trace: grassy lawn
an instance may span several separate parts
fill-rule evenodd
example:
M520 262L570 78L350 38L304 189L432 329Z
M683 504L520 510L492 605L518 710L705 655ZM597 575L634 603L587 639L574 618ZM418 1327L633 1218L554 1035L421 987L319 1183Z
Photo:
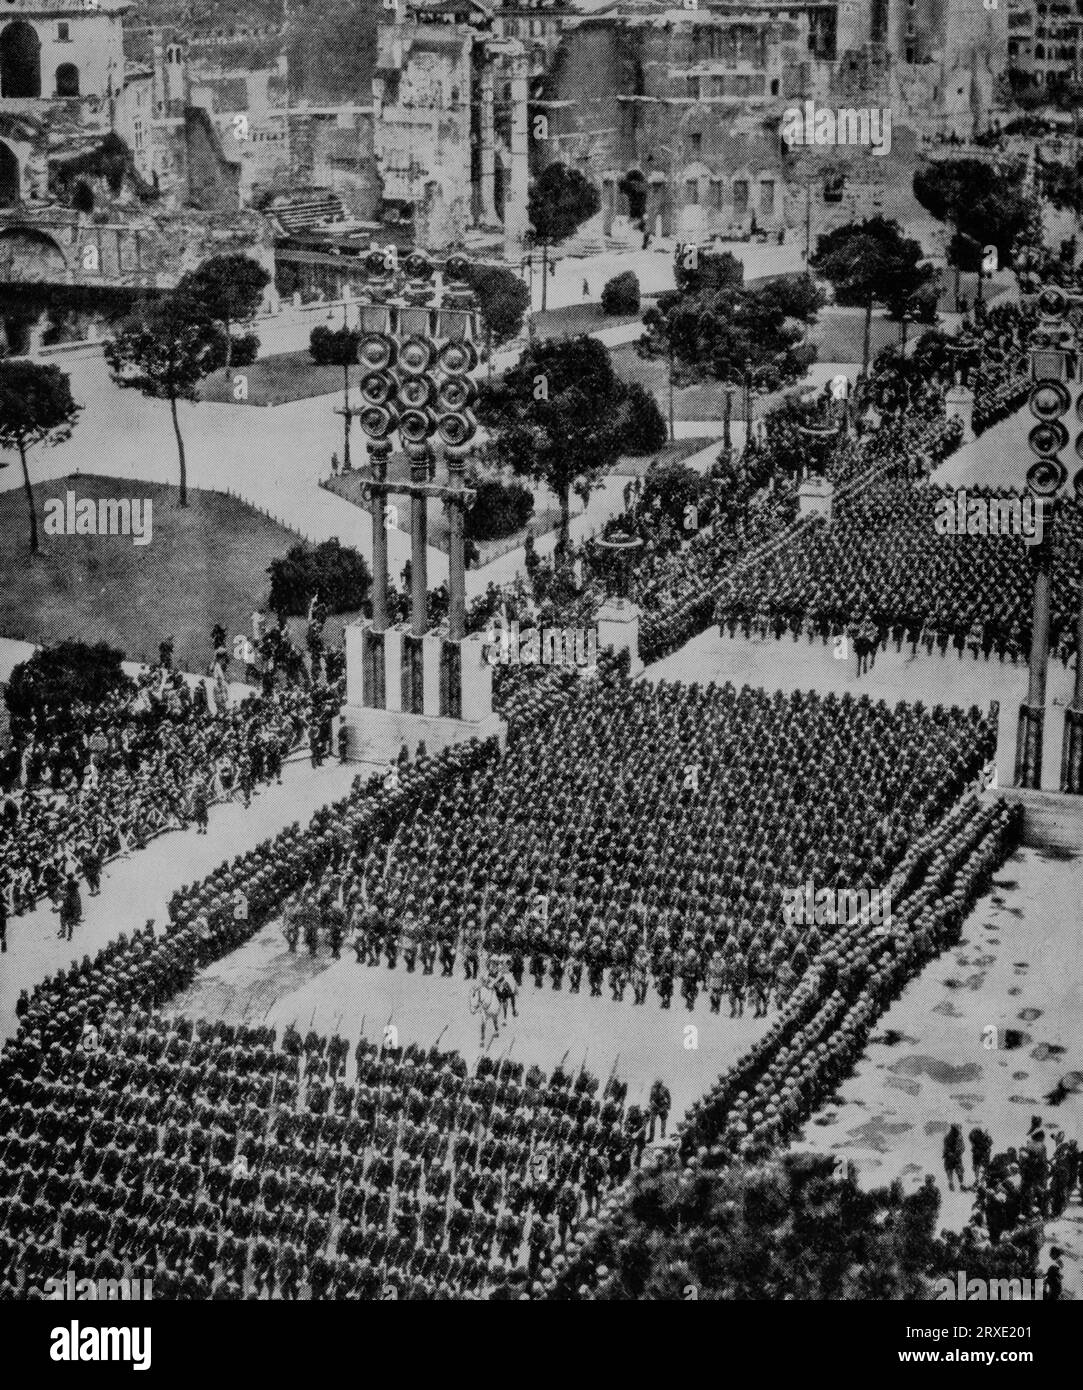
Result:
M595 333L607 328L611 328L639 322L639 315L620 315L608 316L602 310L600 303L587 303L536 313L533 318L535 338L546 339L571 337L586 333Z
M813 338L817 345L817 360L821 362L854 363L861 364L864 328L864 312L840 312L826 309L821 311L813 328ZM878 316L881 311L874 311L870 332L870 354L873 359L885 346L899 344L901 325ZM907 327L907 341L912 344L924 329L909 323Z
M33 488L43 552L31 561L25 498L21 489L0 492L0 635L45 644L69 638L107 641L133 660L156 660L158 643L171 633L175 640L174 661L183 670L204 671L211 660L210 629L220 621L231 636L249 632L251 610L268 599L268 563L286 552L299 538L238 500L190 489L188 509L179 508L176 488L80 474ZM69 489L79 498L149 498L153 505L152 540L137 547L130 536L45 536L42 527L44 503L49 497L63 499Z
M635 344L626 344L609 350L614 369L625 382L638 382L654 394L664 417L668 418L668 361L664 358L650 359L639 357ZM719 382L707 381L684 387L674 386L674 417L676 421L695 420L723 420L725 412L725 389ZM743 403L741 390L735 389L733 394L731 419L738 420L742 418ZM753 408L756 415L762 414L762 408L757 403Z
M232 369L229 376L219 370L200 385L200 398L205 401L258 406L271 406L343 391L343 373L341 367L315 364L306 349L288 353L271 355L245 367ZM234 377L244 375L249 383L247 401L237 401L234 396ZM351 389L360 380L361 369L351 368ZM360 404L355 394L352 404Z

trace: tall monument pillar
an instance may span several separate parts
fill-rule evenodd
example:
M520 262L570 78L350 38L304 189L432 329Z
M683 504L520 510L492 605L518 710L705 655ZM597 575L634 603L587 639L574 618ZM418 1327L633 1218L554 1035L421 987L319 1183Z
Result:
M1040 790L1042 783L1042 764L1050 621L1052 544L1055 509L1053 498L1037 498L1044 515L1041 542L1032 548L1034 571L1034 591L1031 641L1028 663L1028 689L1026 701L1020 706L1015 771L1016 786Z
M491 228L499 226L495 202L495 141L493 64L488 55L482 55L480 70L480 155L479 222L482 227Z
M416 636L423 636L427 629L427 496L419 489L427 483L431 451L427 445L407 447L411 465L411 605L412 632Z
M510 155L511 168L503 207L505 247L505 258L513 265L521 255L528 231L529 138L528 67L526 55L521 45L517 45L518 52L512 53Z

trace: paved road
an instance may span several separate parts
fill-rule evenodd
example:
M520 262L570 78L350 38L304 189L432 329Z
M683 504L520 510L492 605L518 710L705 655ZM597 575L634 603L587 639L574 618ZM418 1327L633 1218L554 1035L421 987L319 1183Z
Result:
M298 756L285 765L282 786L262 787L247 812L240 801L210 808L208 835L198 836L194 827L160 836L143 849L108 865L103 873L101 895L92 899L83 887L84 918L70 944L57 939L58 918L46 904L8 922L8 948L0 967L0 1036L7 1037L15 1028L14 1005L20 991L88 953L92 955L122 931L131 932L151 918L163 924L169 899L179 887L199 881L227 859L246 852L295 821L304 826L318 808L347 794L355 776L368 770L361 764L328 763L314 770L308 761Z
M855 1162L863 1187L877 1186L899 1179L910 1192L932 1173L942 1193L941 1226L958 1229L970 1218L972 1193L948 1192L941 1159L942 1139L950 1123L961 1123L965 1135L976 1125L989 1129L996 1151L1022 1146L1032 1116L1078 1140L1083 1139L1083 1087L1056 1100L1058 1083L1070 1072L1083 1072L1083 1044L1078 1023L1083 1007L1083 940L1079 932L1078 902L1083 891L1083 858L1062 851L1020 848L995 877L992 895L981 900L965 922L959 946L930 963L882 1018L854 1075L840 1086L841 1105L827 1104L805 1128L797 1144ZM1048 1241L1067 1248L1066 1285L1082 1294L1083 1210L1077 1200L1047 1232ZM969 1148L965 1171L972 1182Z

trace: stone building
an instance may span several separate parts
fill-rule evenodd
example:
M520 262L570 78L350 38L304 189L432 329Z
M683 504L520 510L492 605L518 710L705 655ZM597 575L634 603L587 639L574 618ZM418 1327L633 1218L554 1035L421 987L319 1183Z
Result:
M1069 82L1079 82L1083 76L1083 0L1008 0L1008 66L1025 84L1038 88L1051 89Z
M756 0L673 9L655 0L618 0L617 4L569 23L545 87L547 139L531 143L532 167L556 160L580 169L599 189L602 200L601 235L614 242L637 243L645 233L694 240L826 226L879 212L899 216L909 200L910 174L923 140L950 132L968 139L997 106L997 80L1006 52L1006 13L957 0L883 0L814 4ZM867 142L831 142L792 149L781 138L787 113L808 103L833 111L890 114L891 147L878 155Z

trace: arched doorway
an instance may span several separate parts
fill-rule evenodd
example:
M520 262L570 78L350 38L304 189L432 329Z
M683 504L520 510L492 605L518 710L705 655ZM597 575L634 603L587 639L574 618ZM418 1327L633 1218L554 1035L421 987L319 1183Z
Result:
M21 189L20 173L17 158L10 147L0 141L0 206L10 206L20 201Z
M41 96L40 42L34 27L19 19L7 25L0 34L0 97L5 99L36 98Z
M631 170L621 181L619 187L628 204L628 217L633 224L643 227L647 204L647 188L646 179L640 170Z
M79 96L79 72L77 66L73 63L63 63L57 67L55 78L57 98L74 98Z

